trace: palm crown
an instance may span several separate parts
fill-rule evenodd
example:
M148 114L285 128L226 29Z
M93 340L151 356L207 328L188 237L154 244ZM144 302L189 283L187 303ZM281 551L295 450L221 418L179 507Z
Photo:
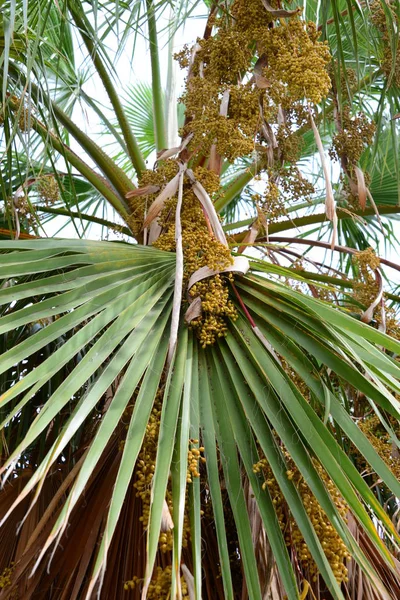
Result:
M73 0L55 3L3 1L1 21L2 79L1 239L0 243L1 425L0 598L205 598L359 598L399 598L398 546L400 341L396 310L399 297L391 274L400 268L382 255L381 247L396 247L395 224L399 210L397 140L399 68L398 2L307 2L305 6L264 0L205 1L206 25L194 45L181 47L174 57L186 72L185 87L176 110L171 67L164 87L160 73L159 18L172 5L168 28L169 67L174 55L173 35L200 2L89 2ZM108 44L116 34L120 51L145 29L148 41L152 85L136 84L121 94ZM77 125L78 103L102 125L107 145ZM85 92L85 82L93 74L104 87L110 105L106 106ZM49 224L74 227L71 238L48 237ZM77 38L91 64L86 72L76 66ZM178 121L180 141L173 149L167 144ZM92 225L102 228L101 242L89 239ZM145 162L154 150L158 156L151 170Z

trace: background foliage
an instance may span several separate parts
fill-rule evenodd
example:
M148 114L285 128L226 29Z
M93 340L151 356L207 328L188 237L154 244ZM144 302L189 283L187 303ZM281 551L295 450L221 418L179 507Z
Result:
M0 226L0 437L2 488L0 495L0 599L161 598L219 599L348 598L394 599L399 597L399 354L397 235L399 207L398 133L400 69L399 2L308 1L304 4L243 0L220 2L131 0L114 2L4 0L0 2L1 99ZM178 106L173 65L174 37L201 8L207 25L175 55L187 76ZM121 55L130 51L132 67L143 59L136 46L141 35L148 41L151 82L128 85L116 66ZM87 91L91 82L105 90L108 104ZM86 133L85 115L98 124L99 133ZM161 77L160 53L168 54L168 73Z

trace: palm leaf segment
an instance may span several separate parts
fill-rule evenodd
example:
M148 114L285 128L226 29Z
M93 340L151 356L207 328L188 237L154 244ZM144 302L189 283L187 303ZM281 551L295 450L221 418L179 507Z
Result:
M187 536L186 501L191 507L192 554L198 561L201 555L200 484L194 477L186 499L188 441L202 439L225 597L234 597L224 519L223 481L235 519L248 589L253 599L261 595L242 469L246 474L288 597L297 597L297 587L272 497L252 468L264 456L316 563L334 598L342 597L339 586L297 488L288 475L288 454L350 554L355 555L365 573L384 594L369 561L357 545L321 478L322 469L330 477L388 570L393 568L392 560L370 517L378 518L389 539L398 539L392 522L337 440L339 430L368 460L387 487L400 496L399 483L347 412L331 385L320 373L321 366L331 369L343 383L354 385L385 413L398 417L398 402L388 390L398 391L399 367L395 361L377 349L378 345L398 354L400 343L319 301L254 274L236 281L240 296L271 348L267 350L237 303L240 318L229 326L229 336L210 351L204 350L186 326L181 327L171 370L165 374L174 281L175 255L144 247L110 243L52 240L36 240L28 242L1 242L1 279L10 283L0 291L3 312L0 327L8 347L2 355L1 374L15 383L2 395L2 428L9 445L26 419L30 424L1 469L6 476L18 465L36 464L33 474L9 508L10 513L22 502L32 512L53 468L61 463L79 430L88 440L87 448L71 478L33 571L45 568L49 550L54 548L56 561L69 522L74 519L112 444L121 446L108 477L108 500L103 507L104 528L97 533L101 542L87 594L108 576L103 570L132 484L132 474L142 472L138 459L156 397L163 394L157 453L152 484L147 546L148 577L156 560L167 495L173 520L173 585L180 583L181 548ZM307 402L282 367L283 359L309 387L314 405ZM15 367L30 359L30 370L22 377ZM196 590L201 591L199 563L193 565ZM331 425L326 428L321 417L325 415ZM58 420L57 430L52 433L54 419ZM186 546L183 562L189 563ZM33 564L22 560L25 570Z

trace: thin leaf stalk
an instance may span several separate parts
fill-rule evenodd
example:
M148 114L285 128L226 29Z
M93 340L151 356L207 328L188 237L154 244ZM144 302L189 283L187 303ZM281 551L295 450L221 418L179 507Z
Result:
M328 249L331 247L328 243L318 240L312 240L305 238L290 238L275 236L277 237L269 238L269 242L302 244L324 248ZM359 251L357 249L339 245L335 245L333 250L340 252L351 254L355 254ZM381 263L394 269L400 271L400 265L397 264L382 257L378 257Z
M57 208L38 205L34 205L35 210L39 212L47 213L57 215L64 216L75 219L84 220L89 222L98 224L108 228L112 230L117 230L125 235L132 236L132 232L128 228L103 218L92 215L77 212L62 208Z
M253 178L257 173L259 169L259 165L257 161L254 161L246 170L246 171L238 176L226 189L225 193L215 204L215 208L217 212L220 212L238 196L244 188Z
M32 128L41 136L44 141L51 140L52 147L56 150L92 184L94 188L98 190L106 200L108 200L115 210L125 219L128 217L127 212L120 199L115 193L109 184L102 176L97 173L65 144L58 139L58 137L49 132L45 125L38 120L32 117Z
M167 142L164 121L163 95L162 90L159 57L156 22L155 11L154 5L152 0L146 0L148 28L150 48L151 67L154 117L156 148L159 151L167 147Z
M171 331L168 352L167 363L168 367L171 363L174 353L177 341L179 325L179 318L181 306L183 279L183 251L182 236L181 213L183 194L183 186L184 172L182 171L179 177L179 181L178 198L176 210L175 227L176 253L176 267L174 293L171 326Z
M167 146L171 148L179 144L178 131L178 119L177 110L175 64L173 57L173 50L175 38L174 33L176 26L176 20L172 4L170 8L169 23L168 59L168 64L164 111L165 117L167 142Z
M30 83L32 98L37 101L41 98L47 107L56 118L78 142L101 170L121 196L120 203L124 206L125 212L127 212L124 198L127 191L135 189L135 186L122 169L116 165L98 145L75 124L73 120L60 109L57 104L49 99L34 83ZM25 76L19 72L15 65L10 65L10 75L20 80L22 84L26 83ZM33 124L34 120L32 113L30 117ZM15 103L14 108L19 108ZM53 134L52 139L56 138Z
M75 2L69 2L69 10L80 32L86 47L92 58L94 65L107 93L116 115L131 160L136 172L139 177L146 168L145 162L136 139L132 131L127 117L124 110L117 91L105 66L90 34L91 30L90 25L84 15L80 15Z
M327 218L325 213L314 213L314 214L293 218L269 224L268 233L273 235L285 231L299 228L320 223L327 222ZM400 206L394 205L379 205L379 215L388 215L400 213ZM372 207L367 207L364 211L360 210L354 211L353 216L365 217L376 216L376 210ZM337 213L338 220L347 219L351 219L353 214L343 211L338 206ZM248 230L232 235L236 242L242 242ZM249 220L240 224L249 224L253 221ZM231 224L228 229L233 229L235 224Z
M231 281L231 285L234 292L243 311L250 324L253 329L257 326L254 320L250 314L241 297L234 283L232 282Z
M233 282L230 283L241 307L246 317L249 322L254 333L261 342L265 347L271 354L280 365L280 362L278 357L273 348L266 338L260 330L251 315L242 298Z

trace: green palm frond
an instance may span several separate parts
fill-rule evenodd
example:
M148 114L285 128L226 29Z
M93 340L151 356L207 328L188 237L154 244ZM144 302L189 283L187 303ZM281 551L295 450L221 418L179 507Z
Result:
M141 83L127 89L126 107L127 115L142 151L146 159L156 148L155 140L153 114L153 99L151 87L147 84Z
M125 441L117 457L118 464L102 537L89 590L107 575L103 571L134 472L152 406L161 384L164 397L154 475L147 550L149 575L155 562L169 470L172 478L174 534L175 578L179 578L186 476L185 458L190 431L202 439L226 597L234 598L224 520L226 516L221 495L222 482L226 485L243 561L246 582L252 598L262 598L252 540L251 523L244 518L246 505L241 472L242 460L288 596L297 598L295 579L280 528L268 494L252 471L262 450L270 465L301 531L333 597L343 597L296 490L286 473L285 457L277 441L281 441L351 554L355 555L366 576L382 590L368 559L359 550L321 481L315 460L326 471L389 570L392 561L370 517L374 515L389 538L396 539L398 533L384 510L336 439L339 430L361 451L391 491L400 496L399 483L349 415L336 392L324 381L325 368L364 393L386 427L390 428L381 411L398 418L400 405L388 390L400 391L398 364L376 347L384 347L391 353L400 353L400 343L323 303L256 275L237 281L242 298L271 347L270 353L255 335L244 314L230 328L230 334L209 353L200 348L197 339L183 328L173 364L163 385L174 275L174 255L134 245L62 240L1 242L2 259L0 277L11 283L0 291L0 300L4 308L0 330L6 341L1 363L3 381L15 381L1 397L4 448L15 446L0 469L6 474L23 462L35 462L35 470L13 505L19 504L30 494L32 508L51 470L61 461L79 431L89 438L89 445L40 555L44 560L53 543L62 545L67 526L112 439L125 440L118 426L122 415L131 413ZM286 360L311 391L314 409L292 383L274 352ZM198 491L193 485L193 505L199 507ZM31 410L40 397L43 403L37 412ZM192 539L199 560L199 539ZM68 374L62 382L60 375L68 364ZM49 428L56 419L58 427L49 435ZM112 386L115 391L108 401L107 392ZM95 413L105 411L96 424ZM193 532L202 533L194 521ZM11 442L18 430L17 444ZM39 358L56 343L56 348Z

